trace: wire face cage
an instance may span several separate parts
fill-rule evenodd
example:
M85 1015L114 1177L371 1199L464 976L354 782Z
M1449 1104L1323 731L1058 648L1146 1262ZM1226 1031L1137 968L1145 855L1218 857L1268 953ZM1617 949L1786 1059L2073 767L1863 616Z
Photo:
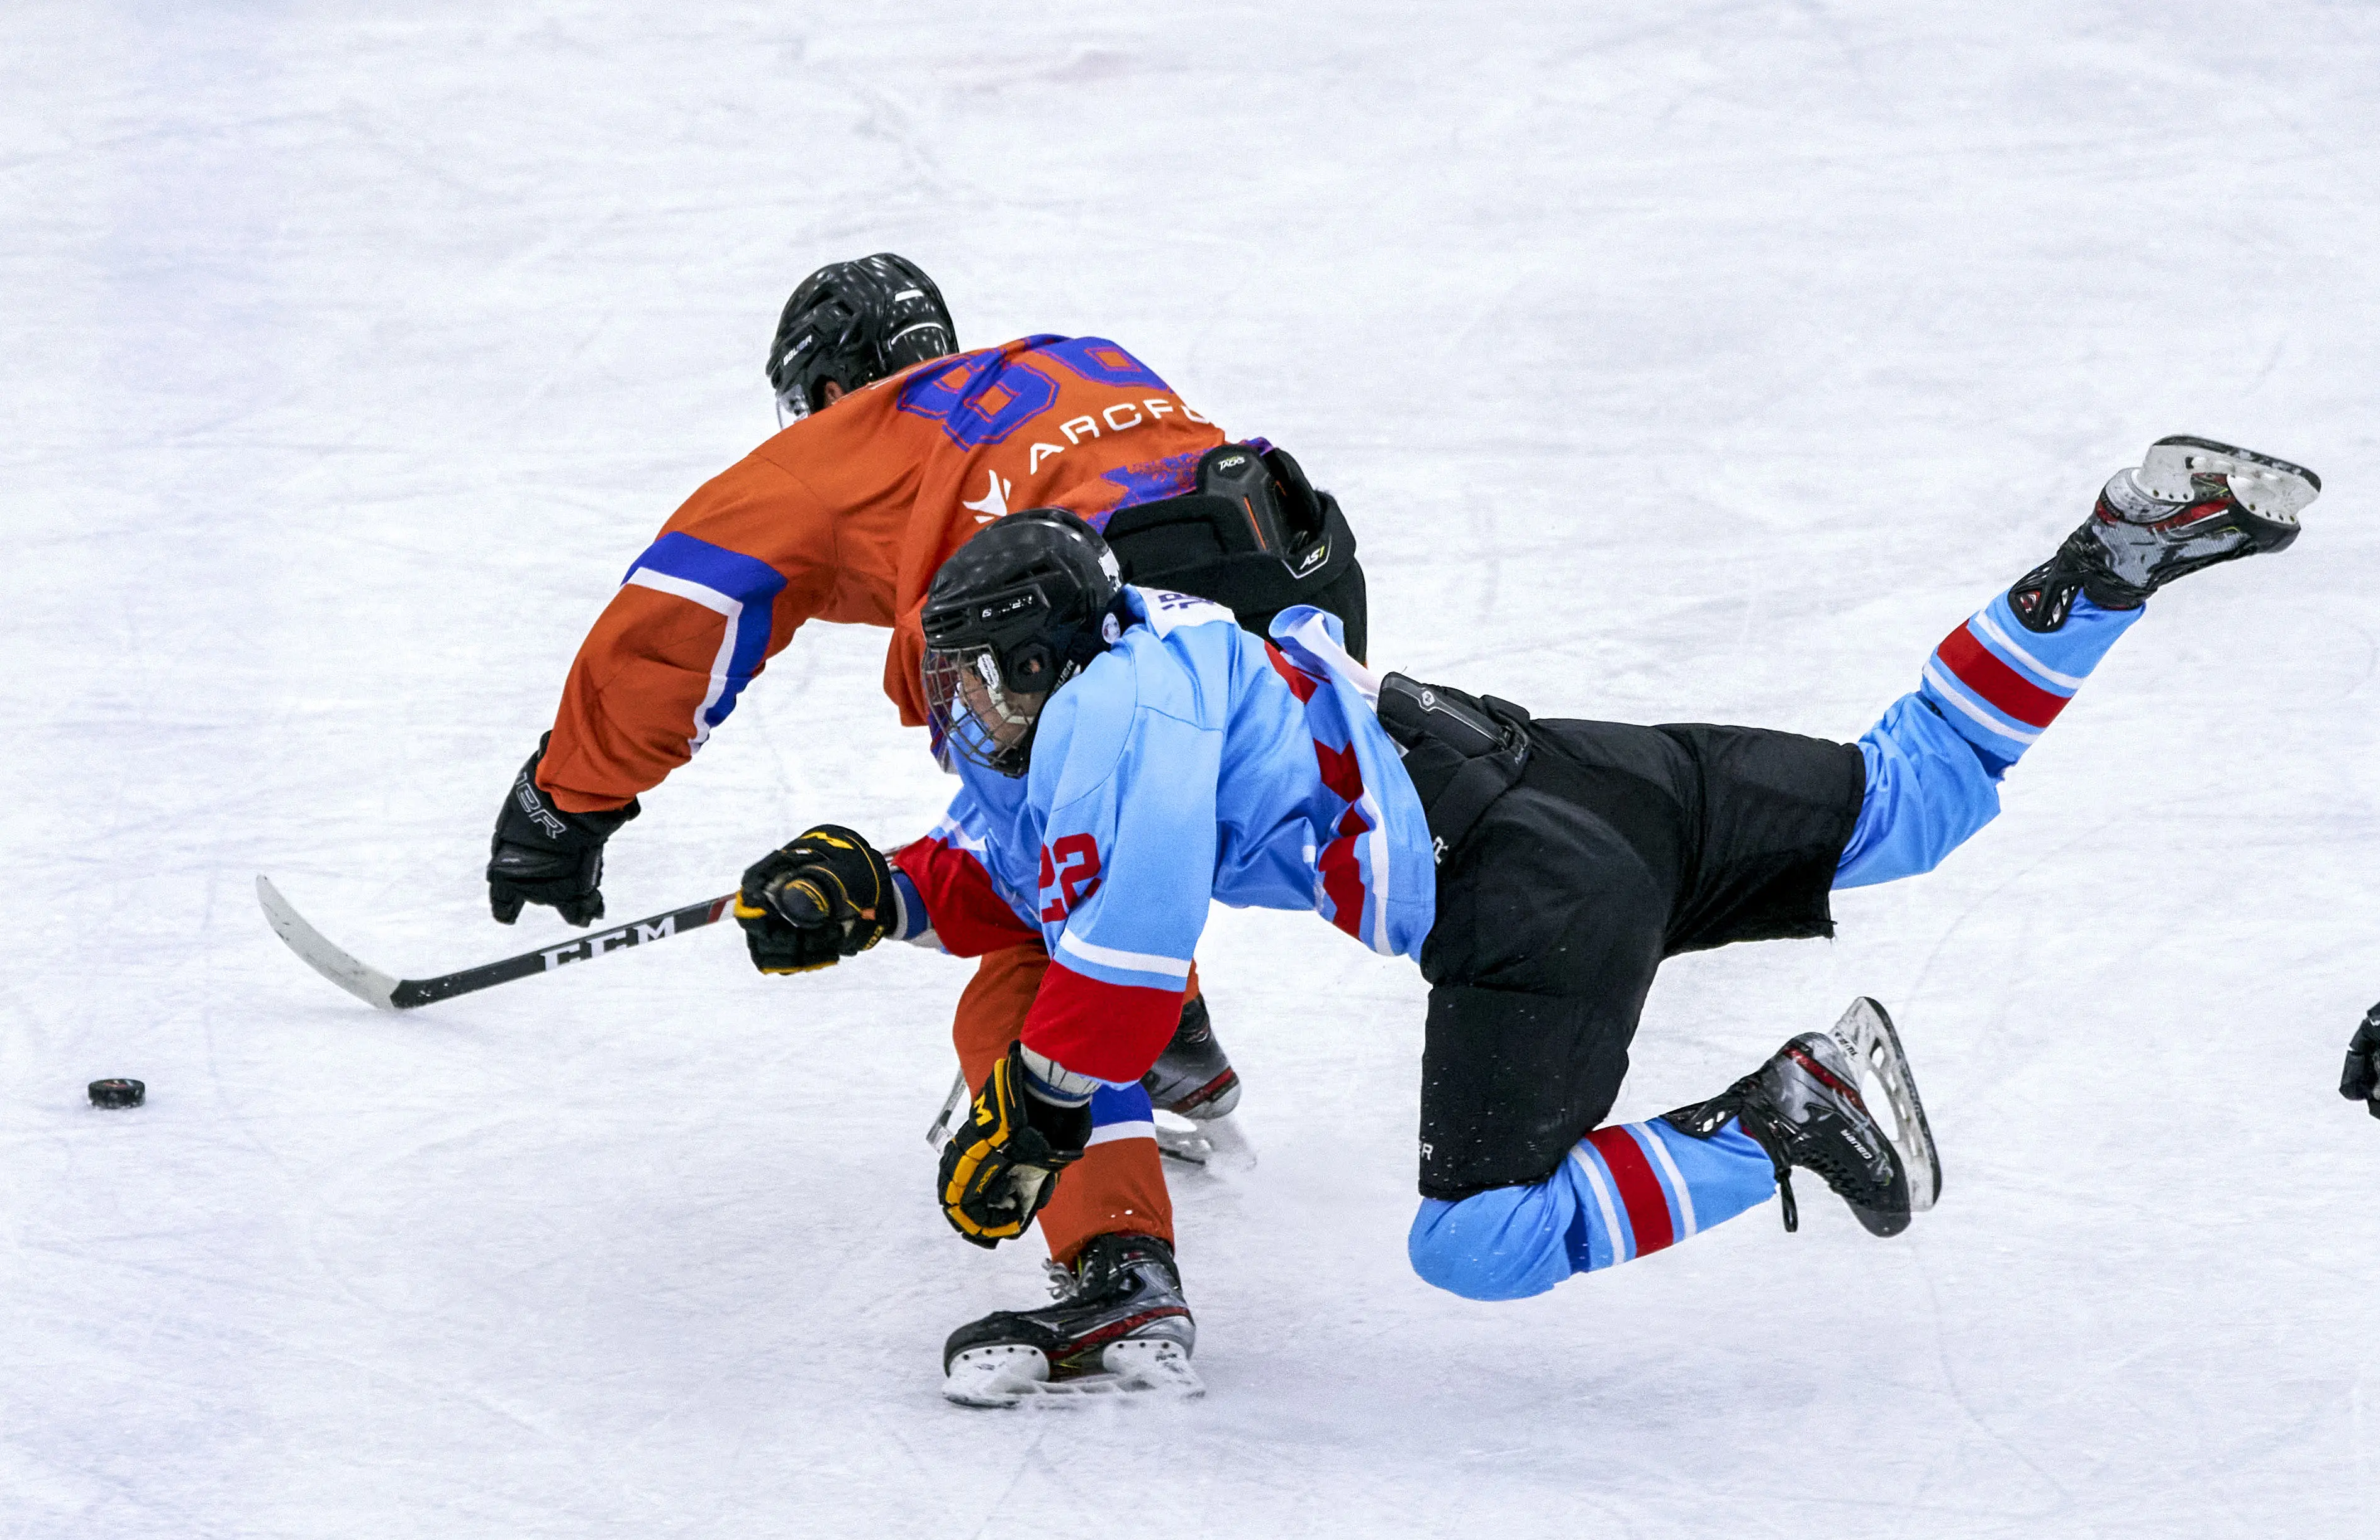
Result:
M1009 776L1022 776L1027 764L1032 733L1050 691L1020 692L1010 686L997 653L988 643L929 650L923 664L923 678L933 730L939 741L967 761Z

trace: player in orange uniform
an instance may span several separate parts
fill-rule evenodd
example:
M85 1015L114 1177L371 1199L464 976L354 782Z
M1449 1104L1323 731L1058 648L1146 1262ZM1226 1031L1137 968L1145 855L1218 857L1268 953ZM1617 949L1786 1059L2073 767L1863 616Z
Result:
M608 836L640 811L636 797L687 760L733 709L740 693L808 619L892 626L883 683L907 725L926 724L919 612L935 571L971 534L1016 507L1063 506L1109 532L1135 577L1237 602L1252 626L1290 602L1314 602L1342 614L1361 651L1363 577L1335 502L1311 491L1288 456L1262 446L1236 446L1150 370L1111 341L1038 335L962 354L938 289L917 267L890 253L820 269L794 293L771 351L770 377L789 426L692 495L638 559L574 660L552 729L523 767L500 814L488 873L492 914L509 925L526 903L551 904L574 925L601 917L601 851ZM1172 1245L1171 1209L1146 1103L1120 1110L1041 1219L1054 1260L1064 1265L1099 1234L1145 1235ZM978 1084L1016 1037L1049 960L1038 943L989 953L962 997L953 1033L967 1084ZM1158 1104L1196 1116L1229 1110L1239 1085L1213 1039L1193 974L1174 1051L1150 1078Z

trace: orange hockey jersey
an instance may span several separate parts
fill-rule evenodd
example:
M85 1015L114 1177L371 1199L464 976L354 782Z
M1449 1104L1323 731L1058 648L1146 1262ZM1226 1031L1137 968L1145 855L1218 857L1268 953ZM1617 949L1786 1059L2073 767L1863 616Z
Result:
M733 709L740 692L808 619L893 626L883 685L908 725L926 721L918 620L927 588L940 565L979 527L1017 508L1062 505L1101 527L1117 508L1191 491L1198 458L1226 437L1136 358L1105 339L1035 335L992 348L930 360L858 391L790 426L693 494L636 562L580 649L570 671L538 782L565 811L617 808L686 761Z

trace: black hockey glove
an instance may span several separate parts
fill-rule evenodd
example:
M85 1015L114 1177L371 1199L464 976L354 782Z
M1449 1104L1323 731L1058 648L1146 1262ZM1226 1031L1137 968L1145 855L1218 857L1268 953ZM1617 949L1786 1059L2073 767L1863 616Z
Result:
M2380 1119L2380 1004L2374 1005L2350 1038L2339 1087L2342 1097L2364 1100L2373 1116Z
M500 924L514 924L525 903L553 906L571 924L583 927L604 916L601 887L603 843L613 831L641 812L635 798L618 810L578 814L563 811L537 783L537 772L551 733L547 734L521 769L496 820L487 877L492 915Z
M822 825L808 830L745 871L734 913L744 930L754 965L764 973L785 974L823 968L874 946L898 920L897 903L889 862L858 834L841 826Z
M971 1115L944 1146L940 1162L938 1194L946 1219L964 1239L987 1250L1022 1234L1053 1195L1060 1170L1082 1157L1092 1129L1089 1106L1067 1107L1048 1101L1030 1091L1020 1044L1014 1044L994 1068L972 1103Z

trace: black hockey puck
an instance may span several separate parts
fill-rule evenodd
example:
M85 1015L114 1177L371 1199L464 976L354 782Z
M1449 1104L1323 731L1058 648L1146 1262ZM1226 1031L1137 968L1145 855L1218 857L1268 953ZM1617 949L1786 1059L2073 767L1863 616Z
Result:
M145 1100L145 1084L139 1079L111 1078L91 1082L88 1087L89 1100L96 1107L111 1109L141 1107Z

